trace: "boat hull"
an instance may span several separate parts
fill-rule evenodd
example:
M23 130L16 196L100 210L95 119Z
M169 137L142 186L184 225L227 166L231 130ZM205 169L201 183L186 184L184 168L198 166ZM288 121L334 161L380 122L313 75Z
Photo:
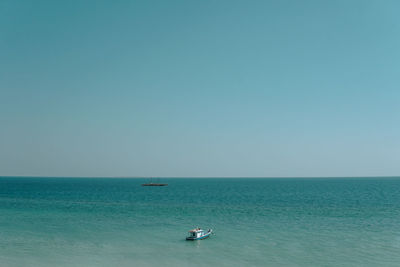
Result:
M187 242L188 241L192 241L204 239L210 236L211 234L211 232L208 232L208 233L200 237L195 238L191 237L186 237Z

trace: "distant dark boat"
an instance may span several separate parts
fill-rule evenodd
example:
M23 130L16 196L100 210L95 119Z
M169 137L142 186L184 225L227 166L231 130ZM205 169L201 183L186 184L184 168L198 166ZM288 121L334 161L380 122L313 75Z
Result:
M143 186L166 186L169 184L163 183L153 183L151 179L150 178L150 182L149 183L145 183L141 185Z
M146 184L142 184L142 186L166 186L169 184L161 183L144 183Z

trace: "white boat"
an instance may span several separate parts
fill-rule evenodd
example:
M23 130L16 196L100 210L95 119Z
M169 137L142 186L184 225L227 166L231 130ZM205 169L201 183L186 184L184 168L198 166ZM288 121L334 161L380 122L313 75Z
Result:
M208 229L208 231L203 230L200 228L195 228L197 229L193 229L188 232L188 237L187 235L186 240L198 240L206 238L210 236L212 232L212 229Z

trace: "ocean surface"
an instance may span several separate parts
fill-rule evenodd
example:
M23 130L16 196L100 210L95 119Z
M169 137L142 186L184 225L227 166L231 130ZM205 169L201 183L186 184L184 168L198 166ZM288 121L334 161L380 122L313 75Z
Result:
M159 179L170 185L165 187L141 187L145 179L95 178L22 178L0 177L0 266L212 266L400 266L400 178L297 178L265 179L256 178ZM215 235L201 241L184 241L187 231L197 226L214 229Z

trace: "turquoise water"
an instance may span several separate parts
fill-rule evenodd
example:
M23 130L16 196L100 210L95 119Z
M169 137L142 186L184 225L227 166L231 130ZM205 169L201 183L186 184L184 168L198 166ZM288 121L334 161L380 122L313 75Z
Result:
M1 177L0 182L0 266L257 266L400 266L400 179L396 178L258 179L159 179L170 184L166 187L142 187L143 179L61 178L13 178ZM194 242L185 241L186 231L197 226L214 229L215 235L208 239Z

